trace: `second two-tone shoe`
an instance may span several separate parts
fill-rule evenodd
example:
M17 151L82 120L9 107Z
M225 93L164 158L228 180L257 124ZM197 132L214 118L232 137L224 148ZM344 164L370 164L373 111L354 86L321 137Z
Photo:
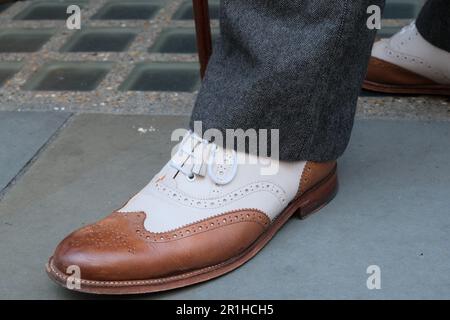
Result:
M415 23L411 23L389 39L383 39L375 43L373 47L366 78L363 85L363 89L379 92L389 93L412 94L450 95L450 53L433 45L423 38L417 29Z
M73 289L85 292L103 294L125 294L155 292L186 286L218 277L237 268L256 255L292 216L303 217L321 208L333 198L337 190L336 162L317 163L308 161L292 162L277 161L223 149L198 137L192 133L188 133L178 147L178 151L147 186L126 203L123 207L102 220L73 232L60 243L46 266L48 275L59 284L67 286L71 268L79 268L79 286ZM268 164L277 169L271 175L264 171Z

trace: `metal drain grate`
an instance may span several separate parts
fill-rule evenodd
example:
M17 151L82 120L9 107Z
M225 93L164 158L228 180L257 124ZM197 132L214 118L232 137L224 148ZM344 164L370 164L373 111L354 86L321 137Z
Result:
M60 51L77 52L120 52L126 50L136 36L138 32L136 29L114 28L99 28L95 29L89 29L81 31L72 36L67 43Z
M198 89L200 85L199 65L195 63L155 63L141 63L137 65L122 85L120 89L124 91L164 91L187 92L192 92Z
M194 18L192 1L188 1L190 2L183 3L173 16L172 19L177 20L193 20ZM220 4L217 2L211 2L210 0L209 7L209 11L210 19L215 20L215 19L219 19L220 8Z
M25 90L54 91L87 91L94 90L100 82L110 70L112 63L108 62L92 62L81 61L77 62L54 62L46 65L36 72L24 86Z
M53 105L70 105L74 110L133 109L155 104L165 106L169 110L191 106L194 96L188 93L195 93L200 87L199 68L196 55L197 49L193 17L192 0L24 0L0 5L0 17L3 25L0 31L0 62L0 80L0 106L23 108L49 108ZM423 0L387 0L382 29L378 33L377 38L390 37L417 15L422 5ZM70 15L65 12L70 4L78 4L82 9L82 30L68 30L64 21ZM209 0L214 40L219 36L218 21L220 10L219 0ZM381 95L362 91L361 96L378 96L382 99L392 95ZM23 61L23 70L15 64L6 61ZM14 96L16 100L3 103L9 96ZM24 91L17 95L17 85ZM50 94L37 91L55 91ZM18 69L22 71L14 77Z
M33 52L37 51L50 39L53 34L53 30L47 29L35 30L37 29L14 29L10 30L6 30L0 31L0 52L4 53L19 52Z
M93 19L112 20L145 20L153 18L158 12L161 8L161 5L152 3L132 2L128 2L126 3L108 3L99 10L93 17Z
M2 61L4 62L0 62L0 87L16 73L19 71L22 66L22 62L10 61Z
M195 30L192 28L170 28L162 31L161 33L153 45L149 50L149 52L160 53L187 54L193 54L197 52L196 37ZM217 30L213 30L213 38L216 38L218 33Z
M65 20L69 16L66 11L69 4L76 4L83 8L86 2L84 1L58 2L44 1L46 2L39 2L32 4L23 11L18 14L14 19L21 20Z

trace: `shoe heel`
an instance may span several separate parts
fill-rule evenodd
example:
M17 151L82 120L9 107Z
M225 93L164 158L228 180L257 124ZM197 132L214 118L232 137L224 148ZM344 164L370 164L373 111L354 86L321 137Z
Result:
M336 196L338 189L338 184L337 171L335 171L328 176L328 177L311 189L298 198L298 208L294 215L300 219L304 219L308 216L316 212L322 208L332 200Z

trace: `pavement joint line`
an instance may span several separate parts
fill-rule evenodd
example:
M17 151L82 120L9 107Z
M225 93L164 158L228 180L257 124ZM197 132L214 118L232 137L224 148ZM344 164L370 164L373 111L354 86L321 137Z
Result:
M59 136L64 130L68 126L72 123L75 115L74 113L68 113L68 116L62 123L53 133L47 140L23 166L18 172L8 183L0 192L0 204L3 199L8 192L13 189L13 188L26 173L30 170L32 166L39 158L48 148Z

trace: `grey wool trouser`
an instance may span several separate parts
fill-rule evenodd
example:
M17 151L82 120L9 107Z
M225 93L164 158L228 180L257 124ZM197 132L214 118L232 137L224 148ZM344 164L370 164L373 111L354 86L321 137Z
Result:
M222 0L220 21L221 35L217 42L191 117L191 128L194 121L202 121L203 130L214 128L224 132L228 129L279 129L280 148L279 155L281 160L298 160L325 161L337 159L344 151L348 143L352 129L357 99L366 70L376 31L367 29L367 8L371 5L384 6L384 0ZM446 0L436 0L440 2L450 2Z

